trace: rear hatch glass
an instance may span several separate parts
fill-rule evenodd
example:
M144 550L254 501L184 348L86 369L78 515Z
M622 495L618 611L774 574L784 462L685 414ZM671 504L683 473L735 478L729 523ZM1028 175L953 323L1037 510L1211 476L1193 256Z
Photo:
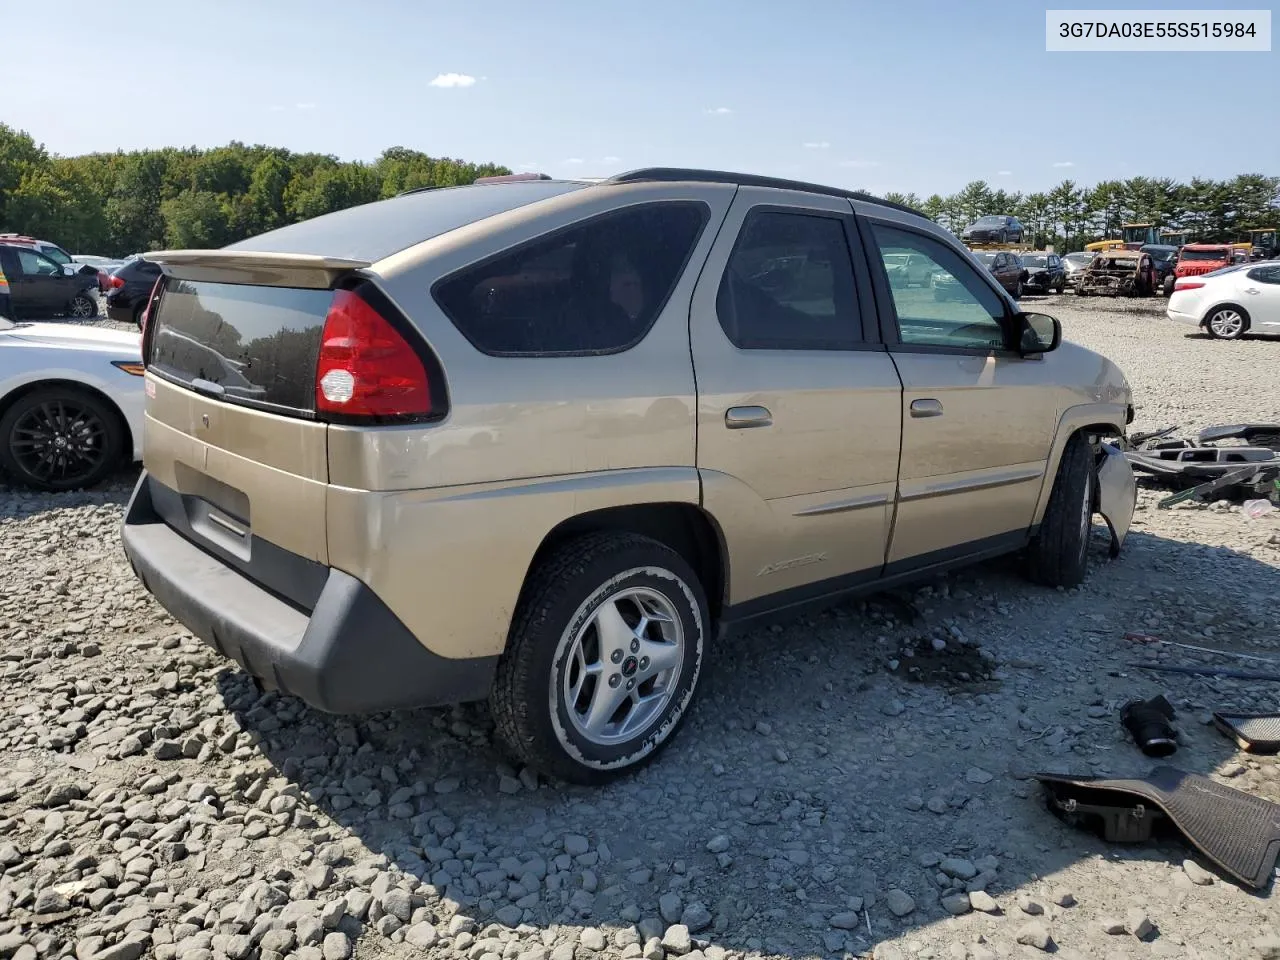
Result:
M314 415L316 368L324 323L333 295L331 291L182 280L168 278L153 321L148 367L165 378L215 398L288 414Z

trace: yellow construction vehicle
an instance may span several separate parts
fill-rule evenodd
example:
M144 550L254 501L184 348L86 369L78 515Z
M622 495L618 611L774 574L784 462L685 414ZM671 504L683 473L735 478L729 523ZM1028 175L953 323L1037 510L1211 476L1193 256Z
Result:
M1122 227L1120 239L1108 239L1093 242L1085 245L1085 250L1092 252L1114 249L1127 249L1136 250L1147 244L1157 244L1161 243L1159 231L1154 223L1124 223Z
M1248 232L1250 239L1251 255L1252 259L1269 259L1280 254L1280 241L1276 227L1250 229Z

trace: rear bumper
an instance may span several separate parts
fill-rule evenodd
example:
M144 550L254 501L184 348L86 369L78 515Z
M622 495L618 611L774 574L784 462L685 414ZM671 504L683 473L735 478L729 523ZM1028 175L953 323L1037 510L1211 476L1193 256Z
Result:
M161 519L152 502L149 475L144 469L127 508L121 535L125 552L137 576L163 607L192 633L238 664L267 688L296 696L318 710L338 714L359 714L394 709L433 706L484 699L492 681L497 657L458 659L440 657L423 646L365 583L330 567L313 610L308 611L283 600L178 533Z
M1170 320L1193 327L1199 327L1203 324L1200 316L1182 312L1171 309L1166 309L1166 315Z

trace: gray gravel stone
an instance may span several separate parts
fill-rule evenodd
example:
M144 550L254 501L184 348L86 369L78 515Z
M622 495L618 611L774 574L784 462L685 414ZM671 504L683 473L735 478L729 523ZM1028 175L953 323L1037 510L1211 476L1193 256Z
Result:
M1196 862L1190 859L1185 859L1182 864L1183 871L1191 882L1196 885L1203 886L1207 886L1212 885L1215 881L1214 875L1207 871Z
M1028 921L1019 928L1016 935L1016 943L1023 945L1030 946L1041 951L1048 951L1053 942L1050 932L1046 924L1041 921Z
M682 924L675 924L668 927L663 936L661 943L662 948L670 953L683 956L692 950L692 942L689 929Z
M349 960L352 954L352 943L345 933L338 931L334 931L325 935L322 944L322 951L324 960Z
M888 909L897 917L903 917L913 912L916 906L913 898L902 890L894 888L888 891L885 896L885 902Z

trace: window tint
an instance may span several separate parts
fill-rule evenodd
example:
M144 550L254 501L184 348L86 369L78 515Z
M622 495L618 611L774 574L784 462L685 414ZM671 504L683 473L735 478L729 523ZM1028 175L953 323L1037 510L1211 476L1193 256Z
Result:
M739 235L719 287L717 305L719 321L730 342L742 349L841 349L858 344L862 340L851 258L841 219L800 213L758 212L748 216ZM896 271L905 273L907 257L900 257L894 264Z
M1248 278L1262 283L1273 284L1280 284L1280 266L1263 266L1251 270L1247 275Z
M434 297L459 330L478 350L495 355L552 355L610 353L625 350L639 342L652 325L674 287L706 221L707 207L695 202L672 202L632 207L592 219L521 246L443 280L434 287Z
M905 344L991 350L1005 347L1000 319L1005 313L1004 302L959 253L933 238L881 224L873 224L873 234L882 257L887 259L896 255L916 253L931 263L931 281L927 287L891 286L901 340Z
M63 276L63 271L59 265L47 257L34 251L22 249L17 251L22 272L29 276Z
M72 262L72 258L59 248L53 247L45 247L42 251L45 255L59 264L67 264Z

